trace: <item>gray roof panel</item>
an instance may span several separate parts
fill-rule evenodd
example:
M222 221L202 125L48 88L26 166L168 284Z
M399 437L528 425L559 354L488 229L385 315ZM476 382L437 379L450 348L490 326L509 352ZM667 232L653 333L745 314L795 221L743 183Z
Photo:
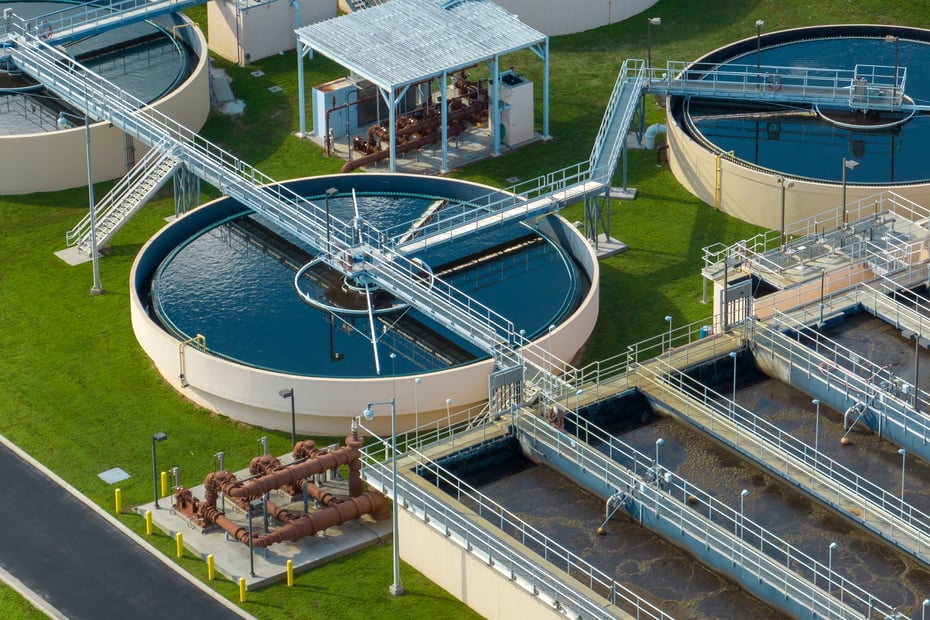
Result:
M444 71L467 67L494 56L520 50L545 41L547 36L524 24L515 16L489 0L393 0L386 3L351 14L308 25L296 31L300 42L385 89L420 81L440 74Z

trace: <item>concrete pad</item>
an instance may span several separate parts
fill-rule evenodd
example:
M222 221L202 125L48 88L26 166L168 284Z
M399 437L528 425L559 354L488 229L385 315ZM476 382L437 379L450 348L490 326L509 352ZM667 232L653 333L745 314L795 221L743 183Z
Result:
M210 86L214 101L218 104L223 104L229 102L234 101L235 97L231 88L231 79L223 69L219 69L211 68L210 75Z
M627 188L619 187L615 187L611 186L611 198L616 198L622 200L631 200L635 199L637 192L637 188L625 187Z
M254 548L250 562L249 547L232 538L220 527L212 527L202 532L185 517L172 508L173 497L159 499L160 508L154 509L154 501L137 507L136 511L142 515L151 510L154 524L173 538L180 531L186 551L206 561L208 555L213 554L215 569L233 582L245 577L247 590L286 580L287 561L292 560L295 573L304 571L370 546L388 543L392 537L391 520L377 522L367 515L297 541L274 544L266 549ZM269 501L294 512L303 512L302 497L292 502L290 496L279 491L269 493ZM248 530L248 518L245 511L227 500L225 504L225 515L240 526ZM327 480L321 487L338 496L347 496L347 482ZM262 533L265 524L261 511L252 516L253 532ZM189 488L195 497L202 500L204 496L203 484ZM235 472L238 479L243 480L249 477L248 471ZM269 531L275 530L278 524L269 516ZM283 464L290 461L290 454L280 458ZM312 497L309 505L311 514L314 510Z
M54 254L69 265L74 266L91 261L91 257L90 256L79 251L77 247L70 247L55 252Z
M598 235L597 242L595 249L598 259L606 258L612 256L622 253L628 250L628 246L624 243L612 237L608 237L603 233Z

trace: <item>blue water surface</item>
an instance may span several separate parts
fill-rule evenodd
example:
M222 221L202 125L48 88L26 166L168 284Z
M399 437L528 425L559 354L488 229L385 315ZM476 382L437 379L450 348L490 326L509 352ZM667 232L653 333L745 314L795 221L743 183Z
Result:
M780 113L755 118L739 117L738 111L760 111L738 103L729 104L695 99L690 106L690 113L702 135L722 151L733 151L736 157L752 164L788 175L837 182L842 178L843 158L857 160L860 165L846 175L848 184L876 184L921 182L930 179L930 164L925 156L926 145L930 143L930 116L919 115L899 128L875 131L842 129L816 117L804 117L791 114L810 110L810 106L775 106L767 108ZM799 41L762 49L759 61L763 66L839 69L852 71L857 64L895 66L895 45L879 37L843 37ZM898 43L897 58L898 66L906 69L905 93L917 103L930 104L930 47L927 43L900 38ZM757 61L756 51L732 58L727 64L754 65Z
M295 270L232 233L224 222L188 240L162 264L153 283L153 296L159 319L181 339L203 334L210 351L252 366L299 374L318 376L367 377L377 374L368 316L334 318L299 299L293 285ZM527 338L544 331L574 308L588 288L576 266L562 249L546 240L453 274L446 281L513 322L514 330L525 329ZM381 373L414 374L448 367L441 357L432 355L431 349L398 335L404 323L417 320L469 352L474 360L486 354L411 309L401 316L385 315L376 322ZM462 257L477 255L506 241L527 235L531 230L518 222L422 253L417 256L434 269ZM359 209L363 219L381 229L413 220L433 202L433 198L382 196L359 196ZM331 215L348 222L355 215L351 197L334 197L330 202Z

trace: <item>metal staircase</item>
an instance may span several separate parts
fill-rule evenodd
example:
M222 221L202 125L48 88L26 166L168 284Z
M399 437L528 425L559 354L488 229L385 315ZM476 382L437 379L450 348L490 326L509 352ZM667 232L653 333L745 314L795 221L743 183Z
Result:
M106 244L124 224L135 213L167 182L182 165L181 161L164 142L154 146L96 205L96 244L98 248ZM66 235L68 246L76 246L82 252L90 255L92 250L90 213L89 213Z
M324 209L275 181L253 167L128 94L29 32L18 31L10 35L15 44L9 50L17 66L68 102L97 119L103 119L143 142L165 149L191 172L281 226L316 250L322 260L338 271L358 277L368 278L492 355L498 355L501 348L510 349L519 337L508 320L437 278L431 278L431 287L422 286L422 271L416 263L381 250L382 232L361 220L348 224L330 216L328 220Z
M622 65L608 104L589 159L590 181L606 185L610 184L614 169L620 156L636 109L639 104L646 81L646 66L643 60L627 59Z
M441 217L419 228L417 237L409 240L407 225L390 237L399 240L391 245L393 251L409 254L516 220L524 220L557 210L573 202L598 193L610 184L612 176L625 144L626 137L646 83L645 61L632 59L624 62L619 72L589 159L507 189L512 196L501 198L498 192L470 201L466 204L449 205L443 209Z

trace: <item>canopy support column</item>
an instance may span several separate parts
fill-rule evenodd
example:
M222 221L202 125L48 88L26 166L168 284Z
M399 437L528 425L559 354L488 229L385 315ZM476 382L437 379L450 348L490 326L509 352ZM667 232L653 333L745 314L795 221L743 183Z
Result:
M549 131L549 122L550 108L549 104L550 94L550 71L549 48L549 39L547 36L542 47L536 45L529 48L544 62L543 85L543 116L542 139L548 141L551 137Z
M489 63L491 84L490 103L489 128L492 132L493 144L492 156L496 157L500 155L501 138L500 133L500 111L499 88L499 55L495 54L491 63Z
M298 37L297 46L298 81L299 109L299 131L297 135L302 138L307 136L306 125L306 115L304 69L304 56L306 55L312 58L313 54L313 48L306 46Z
M408 84L397 92L397 96L395 98L395 88L392 84L389 91L381 90L382 95L389 107L389 148L390 152L389 161L389 170L392 174L396 172L396 136L397 104L406 94L411 84Z
M440 100L442 123L441 122L442 140L442 158L441 173L445 173L449 171L448 158L448 99L447 93L448 87L448 71L443 69L440 87Z

